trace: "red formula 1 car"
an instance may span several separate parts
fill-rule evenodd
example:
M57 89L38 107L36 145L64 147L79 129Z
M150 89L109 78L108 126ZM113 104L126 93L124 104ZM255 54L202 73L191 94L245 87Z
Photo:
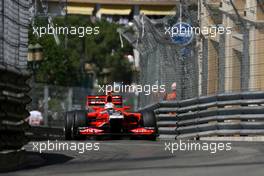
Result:
M109 136L129 136L134 138L138 137L150 140L155 140L157 135L156 122L154 116L152 112L140 113L132 112L128 112L129 108L126 106L122 107L122 97L113 95L114 96L101 95L103 96L87 96L86 110L80 110L67 112L65 118L65 140L82 139L88 136L96 136L100 137Z

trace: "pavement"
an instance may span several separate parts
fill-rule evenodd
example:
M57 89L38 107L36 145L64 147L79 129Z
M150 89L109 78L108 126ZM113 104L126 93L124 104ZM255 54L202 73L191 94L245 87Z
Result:
M33 147L38 143L32 142L25 146L27 153L27 164L22 167L18 170L0 174L7 176L83 176L87 175L100 176L130 176L134 175L145 176L221 176L229 175L250 176L261 176L264 172L264 142L231 142L232 149L228 151L218 151L214 154L208 151L177 151L165 150L167 144L171 142L180 142L178 141L154 141L132 140L108 140L106 141L49 141L56 143L60 142L77 145L84 142L88 143L92 143L89 149L83 153L79 153L79 151L65 150L47 151L40 153Z

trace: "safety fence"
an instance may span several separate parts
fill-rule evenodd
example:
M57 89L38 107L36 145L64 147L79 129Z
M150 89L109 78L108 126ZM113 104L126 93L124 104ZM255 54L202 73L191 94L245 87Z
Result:
M27 93L29 92L30 88L28 84L29 74L26 70L27 64L28 23L29 25L28 15L29 1L25 0L15 0L3 1L0 1L0 151L5 150L20 149L27 141L24 131L28 126L24 120L29 114L26 108L27 105L31 100Z
M86 96L92 94L92 90L88 88L80 87L67 87L55 85L51 85L36 83L31 88L31 90L28 95L32 98L32 102L29 104L28 109L30 111L38 111L42 116L44 121L44 125L51 127L63 127L64 115L66 111L84 109L86 104Z
M215 96L207 96L179 101L164 101L154 105L148 106L140 111L148 111L153 110L156 116L158 131L159 129L160 138L193 139L199 139L200 137L217 136L251 136L264 135L264 92L247 92L243 93L220 94Z
M134 18L132 30L129 28L124 28L120 29L120 33L140 54L138 84L145 85L164 85L166 92L170 92L172 84L177 83L177 100L182 100L198 96L199 79L198 60L198 53L196 40L192 40L188 45L181 46L175 44L170 36L166 34L165 30L168 26L172 26L177 23L178 19L181 15L178 13L181 11L177 5L176 9L171 10L176 12L176 15L168 16L161 19L152 19L145 15L141 15ZM183 13L182 20L187 22L197 27L197 18L198 14L196 8L198 7L194 3L187 1L181 1L184 3L182 11ZM164 94L160 93L151 94L147 96L143 93L139 93L138 98L139 100L138 107L142 108L153 103L157 103L164 98Z

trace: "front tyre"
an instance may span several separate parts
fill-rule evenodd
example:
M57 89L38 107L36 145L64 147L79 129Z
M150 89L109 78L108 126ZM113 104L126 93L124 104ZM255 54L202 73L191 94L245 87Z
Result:
M145 127L149 127L154 128L156 132L155 133L155 134L148 136L147 136L143 139L155 141L157 136L157 130L158 130L157 128L156 119L153 111L146 111L148 112L143 112L142 114L143 118L142 122L143 120L143 126Z
M64 133L65 137L65 140L72 140L73 130L73 125L75 113L72 111L70 112L66 112L65 121L65 135Z
M73 138L77 140L84 139L86 138L86 136L80 135L78 129L78 127L87 127L88 125L87 115L87 111L85 110L77 110L79 111L75 111L74 121L73 130Z

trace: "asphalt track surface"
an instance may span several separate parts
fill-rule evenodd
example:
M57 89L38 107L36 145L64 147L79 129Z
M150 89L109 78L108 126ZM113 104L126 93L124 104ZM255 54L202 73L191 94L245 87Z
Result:
M232 150L227 152L219 151L214 155L207 151L185 151L187 152L178 151L173 154L165 150L165 141L110 140L108 141L91 141L100 143L100 151L88 151L82 154L74 151L61 151L47 152L40 154L36 152L30 152L34 146L30 143L25 147L28 152L29 158L29 167L20 170L1 174L0 175L19 176L81 176L85 175L94 176L166 176L227 176L231 175L246 176L260 176L264 175L264 143L232 142Z

